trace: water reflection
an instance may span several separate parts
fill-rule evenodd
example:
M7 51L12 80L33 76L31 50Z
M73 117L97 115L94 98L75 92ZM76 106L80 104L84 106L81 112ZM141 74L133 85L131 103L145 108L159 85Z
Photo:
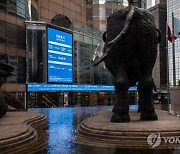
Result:
M112 109L112 107L110 106L98 106L94 107L85 107L63 108L40 108L30 109L27 111L32 112L38 112L44 114L48 117L48 126L47 130L48 136L48 146L46 150L41 153L58 154L110 154L162 154L160 153L169 154L178 154L180 153L180 149L173 150L171 149L164 150L148 149L145 150L141 149L132 149L112 148L108 148L110 147L105 148L93 146L84 145L80 145L76 143L75 142L76 135L75 134L77 127L77 126L82 120L96 112L102 110Z

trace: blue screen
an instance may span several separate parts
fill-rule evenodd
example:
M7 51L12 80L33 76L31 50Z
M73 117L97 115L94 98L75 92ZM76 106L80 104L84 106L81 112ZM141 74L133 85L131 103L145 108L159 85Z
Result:
M95 91L113 91L115 90L114 86L106 85L85 85L69 84L28 84L27 87L27 91L32 92L42 92L46 91L50 92L57 91L55 92L60 91L74 91L78 92L80 91L84 92ZM137 88L135 85L134 87L130 87L129 90L130 91L136 91L137 89Z
M73 81L73 66L72 62L73 62L72 56L73 50L73 38L71 33L66 32L59 30L53 28L47 27L48 36L47 40L48 50L48 82L61 83L72 83Z

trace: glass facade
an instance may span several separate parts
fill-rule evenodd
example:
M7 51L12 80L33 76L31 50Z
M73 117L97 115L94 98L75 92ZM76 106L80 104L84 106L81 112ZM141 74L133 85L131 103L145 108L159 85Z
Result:
M10 76L6 79L6 83L2 85L1 90L12 94L9 94L15 97L15 98L24 103L25 98L25 94L24 93L26 89L25 87L26 79L26 59L25 50L26 44L25 39L26 41L25 35L26 37L25 29L24 20L38 20L39 16L38 12L32 4L31 6L31 1L23 0L1 0L0 3L0 30L1 28L0 35L0 62L9 64L14 67L14 71L12 76ZM15 100L14 103L16 102Z
M6 45L17 48L21 49L25 49L25 29L19 26L0 20L0 30L1 28L0 37L0 44L5 45Z
M0 3L0 27L1 28L0 35L0 61L10 64L14 67L14 76L8 77L7 82L4 87L5 91L16 93L17 98L25 99L26 88L25 87L26 83L47 83L47 66L46 62L47 58L46 51L47 46L46 41L46 24L42 24L43 22L50 23L55 16L61 14L66 14L72 23L68 29L73 32L74 41L73 62L73 72L74 84L88 84L109 85L113 85L113 80L111 75L102 63L94 68L93 61L97 53L102 54L103 41L102 40L102 30L106 28L106 18L118 8L121 8L127 5L127 0L117 0L81 1L64 1L62 4L60 0L55 2L49 0L45 1L29 0L1 0ZM115 103L115 97L114 92L58 92L50 93L47 92L43 93L27 93L27 105L30 107L44 106L49 107L55 105L55 106L73 105L79 105L83 106L90 105L109 105ZM111 7L101 7L97 8L86 7L85 2L89 2L86 5L97 4L100 6L106 5ZM41 24L30 24L25 28L24 21L40 21ZM101 25L95 28L94 23L92 23L97 21L101 21ZM35 104L31 105L34 100ZM55 104L54 101L58 101ZM39 101L40 105L37 105ZM87 16L86 13L86 8L87 10Z
M29 3L25 0L16 0L18 1L12 0L1 0L0 3L0 11L5 13L19 18L25 20L36 20L34 21L38 20L38 13L36 9Z
M100 30L105 31L106 29L106 21L107 19L111 14L119 9L121 9L128 6L128 0L88 0L86 1L88 5L87 10L87 17L88 23L89 25L93 25L94 27L98 27ZM134 5L141 8L146 8L146 0L134 0Z
M82 23L73 22L71 27L73 28L68 30L73 32L74 47L73 54L73 84L84 85L82 84L91 85L95 84L98 85L113 85L113 79L111 75L106 68L103 63L95 67L93 61L96 52L101 53L103 44L102 39L102 32L98 29L81 24ZM70 106L78 106L101 105L109 105L115 103L115 97L114 92L69 92L58 91L54 92L31 92L27 94L27 107L35 107ZM27 55L27 83L47 83L47 66L47 59L46 28L46 24L31 23L27 23L26 37L27 41L26 49Z
M73 41L74 46L73 55L73 78L74 84L88 84L113 85L113 81L111 75L106 68L103 63L95 67L93 61L94 54L98 52L100 54L102 51L102 45L103 47L101 36L102 38L102 32L95 28L94 28L74 22L72 27L73 35L74 43ZM43 83L47 82L47 72L43 70L47 70L46 61L47 56L46 49L47 44L46 43L46 25L36 24L27 23L27 29L26 34L27 43L26 47L27 55L27 83Z
M87 0L87 4L113 4L117 5L128 6L128 0ZM146 4L144 0L139 1L141 0L134 0L135 5L139 7L145 8L146 6Z
M95 52L94 54L95 51L101 53L103 44L102 39L102 32L95 28L83 25L81 25L78 23L73 23L74 39L74 82L80 84L113 84L112 81L112 77L104 66L104 64L100 64L99 66L94 67L93 64L93 59Z
M1 28L0 35L0 45L4 46L8 46L8 47L23 51L23 49L24 51L26 46L26 42L25 35L26 35L25 31L25 27L17 25L17 22L11 23L13 22L9 22L0 19L0 30ZM38 20L38 13L36 9L29 3L25 0L16 0L18 1L10 0L1 0L0 3L0 13L3 13L10 16L24 21L25 20ZM26 60L25 56L21 56L17 55L14 53L11 54L7 53L6 48L1 48L0 51L0 61L9 64L13 66L14 68L13 76L8 77L6 83L12 83L19 84L26 83Z
M90 4L112 4L121 5L128 6L128 1L126 0L87 0L87 3Z
M178 18L180 21L180 1L178 0L167 0L167 23L170 27L172 33L172 12L174 13L174 17ZM180 39L178 39L180 38L176 39L174 43L175 45L175 64L176 80L176 84L179 78L180 80ZM172 45L173 45L172 43L168 41L168 49L169 65L169 82L170 86L173 86L173 58L172 49L173 49Z
M0 60L2 63L6 63L9 64L14 67L14 69L13 76L8 77L6 81L8 83L25 83L26 79L25 75L26 69L26 58L24 57L16 56L14 55L0 54Z
M16 25L11 24L0 20L0 30L1 28L0 37L0 45L6 45L12 47L21 49L25 49L25 29ZM0 57L0 61L11 65L14 67L14 71L13 73L14 75L7 78L7 83L25 83L25 74L26 58L21 56L11 55L7 54L1 49Z
M147 2L147 9L151 8L153 5L154 7L153 0L146 0Z
M43 70L47 70L46 63L46 54L48 54L44 51L46 51L46 28L45 26L41 26L35 25L36 26L29 25L28 27L27 25L26 36L27 43L26 46L26 50L27 68L27 83L37 83L46 82L46 71Z

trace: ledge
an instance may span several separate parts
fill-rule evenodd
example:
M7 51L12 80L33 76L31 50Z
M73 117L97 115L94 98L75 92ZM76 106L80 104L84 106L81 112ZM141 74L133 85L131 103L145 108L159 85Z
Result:
M110 122L111 117L113 113L109 110L105 111L102 111L98 112L93 116L84 120L79 124L78 128L77 139L77 143L81 144L94 145L102 147L109 147L132 148L136 148L140 149L140 148L144 149L148 148L149 150L149 146L147 142L147 137L152 133L160 133L160 137L162 138L161 143L158 147L160 149L169 148L173 147L174 148L179 147L179 144L166 144L163 140L164 137L173 137L180 136L180 118L169 115L167 111L158 110L156 111L158 115L159 120L155 121L141 121L139 120L140 116L140 114L135 111L130 111L131 122L127 123L114 123Z
M9 153L7 154L16 153L32 153L40 151L46 148L46 134L45 130L47 125L47 119L45 116L38 113L25 112L19 111L14 111L16 112L10 111L12 112L7 112L5 116L3 116L0 120L0 153Z

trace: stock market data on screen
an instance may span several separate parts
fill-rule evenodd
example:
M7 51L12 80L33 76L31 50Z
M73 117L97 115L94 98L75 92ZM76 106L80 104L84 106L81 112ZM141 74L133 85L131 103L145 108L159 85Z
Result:
M73 81L73 38L72 33L71 33L57 29L51 28L52 27L47 27L47 44L48 52L47 56L48 60L48 82L61 83L72 83Z

